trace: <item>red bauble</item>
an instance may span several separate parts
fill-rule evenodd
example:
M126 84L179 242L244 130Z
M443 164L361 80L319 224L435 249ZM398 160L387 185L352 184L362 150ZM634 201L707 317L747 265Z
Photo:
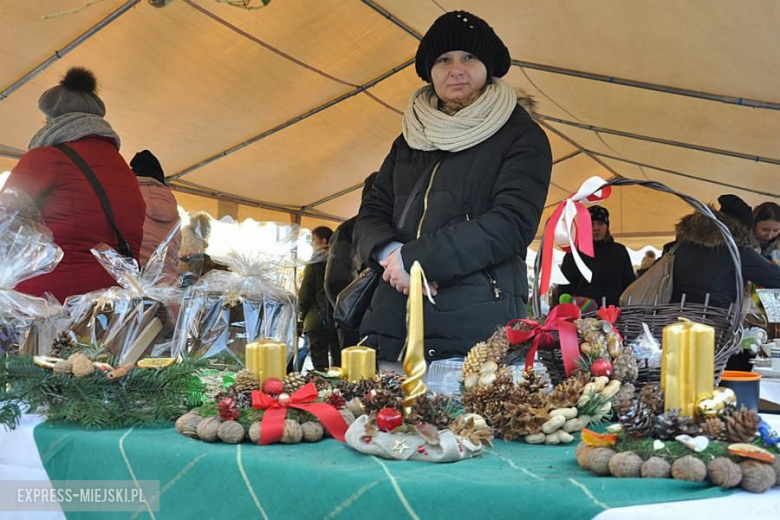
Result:
M263 383L262 389L265 393L273 396L278 395L284 392L284 384L282 380L278 378L267 378Z
M376 420L378 428L383 431L388 432L393 430L403 424L403 417L401 411L391 408L383 408L378 412Z
M594 361L591 365L591 374L597 377L605 376L610 377L613 372L613 367L610 361L604 358L599 358Z

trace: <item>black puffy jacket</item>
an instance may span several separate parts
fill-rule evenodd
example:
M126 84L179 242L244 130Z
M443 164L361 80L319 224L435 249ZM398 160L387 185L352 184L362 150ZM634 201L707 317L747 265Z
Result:
M600 306L604 298L607 305L619 305L619 298L623 291L636 279L630 257L624 245L617 242L610 236L600 241L594 241L594 257L580 255L584 262L592 272L592 277L590 283L586 280L576 267L572 254L567 252L560 269L570 284L559 286L559 294L566 294L591 298Z
M377 250L392 241L404 243L401 252L407 273L415 260L419 261L429 281L439 283L435 306L426 301L424 307L426 353L429 360L465 355L474 344L489 337L496 327L511 319L525 316L528 296L526 250L537 230L549 186L552 162L550 146L545 134L524 109L518 106L504 126L486 141L461 152L423 151L410 149L402 135L395 141L381 168L370 193L362 203L355 229L355 237L358 253L365 263L371 263ZM361 335L370 336L367 344L378 348L379 359L393 361L399 359L406 335L405 312L407 298L383 281L377 289L361 326ZM402 222L401 213L416 185L417 189Z

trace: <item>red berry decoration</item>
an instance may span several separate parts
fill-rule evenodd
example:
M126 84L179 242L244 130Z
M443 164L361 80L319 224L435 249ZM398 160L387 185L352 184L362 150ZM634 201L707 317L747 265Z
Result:
M613 374L613 368L612 363L608 360L604 358L599 358L594 361L591 365L591 375L598 377L604 376L609 377Z
M403 424L403 417L400 411L392 408L383 408L378 412L376 420L378 428L382 431L388 432L393 430Z
M278 378L269 378L264 381L262 388L265 393L273 396L278 395L284 392L284 384L282 380Z
M231 397L224 397L219 403L217 408L219 417L223 421L236 421L240 418L240 413L238 405L235 399Z

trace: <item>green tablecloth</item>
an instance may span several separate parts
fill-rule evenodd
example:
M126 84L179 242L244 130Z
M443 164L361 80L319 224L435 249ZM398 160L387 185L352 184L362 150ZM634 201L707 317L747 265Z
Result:
M331 439L314 444L260 446L244 443L240 445L210 444L182 437L172 429L128 429L108 431L85 431L75 426L43 423L35 429L35 438L44 465L51 480L135 479L160 481L160 511L153 516L160 519L249 518L291 519L327 518L384 519L532 518L589 519L608 508L662 502L727 496L727 492L706 485L669 480L601 478L579 469L573 457L574 446L538 446L500 441L481 458L450 464L387 461L364 456ZM145 509L134 514L68 513L68 518L151 518Z

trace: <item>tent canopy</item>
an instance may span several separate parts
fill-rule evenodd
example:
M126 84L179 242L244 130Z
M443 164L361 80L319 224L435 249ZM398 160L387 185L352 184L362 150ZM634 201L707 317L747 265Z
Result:
M514 62L506 81L536 97L540 122L551 140L556 163L547 204L552 207L592 175L653 179L709 202L722 193L737 193L751 205L779 198L780 60L780 2L763 0L746 3L661 0L653 3L610 0L597 2L482 0L274 0L266 7L247 11L217 0L172 0L159 9L139 0L40 0L0 3L5 32L0 48L0 171L11 169L45 119L36 107L39 95L58 81L70 66L83 65L95 71L108 112L106 117L122 138L122 152L127 160L146 147L158 156L183 205L215 211L217 198L239 203L239 218L288 221L300 217L304 226L331 224L356 214L362 180L379 166L401 128L401 118L411 93L422 84L414 72L413 59L420 36L444 10L465 9L486 19L507 44ZM610 209L613 233L626 245L662 244L672 236L675 222L691 209L669 195L635 187L617 189L605 204Z

